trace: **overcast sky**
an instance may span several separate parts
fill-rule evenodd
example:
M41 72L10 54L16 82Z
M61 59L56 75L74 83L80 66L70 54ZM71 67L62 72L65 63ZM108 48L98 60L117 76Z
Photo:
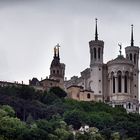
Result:
M74 75L80 75L80 72L89 66L89 47L88 42L94 39L95 18L98 17L98 28L99 38L105 42L104 53L104 61L105 63L111 59L113 59L118 56L119 50L118 43L121 42L123 47L123 55L124 53L124 48L130 44L130 34L131 24L134 24L134 42L136 46L140 46L140 1L138 0L0 0L0 80L9 81L17 81L21 82L22 80L27 83L29 79L36 76L39 80L49 75L50 64L52 60L53 56L53 48L58 42L61 46L60 50L61 62L66 63L66 77L70 77Z

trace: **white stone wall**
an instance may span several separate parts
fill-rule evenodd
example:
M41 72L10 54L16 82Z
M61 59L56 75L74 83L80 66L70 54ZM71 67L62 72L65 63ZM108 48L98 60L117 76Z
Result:
M132 87L133 85L133 98L138 100L139 98L139 74L138 70L135 69L134 71L133 78L133 82L134 80Z
M108 80L109 84L108 82L110 88L109 89L109 95L115 94L113 92L113 83L112 72L115 77L115 93L118 93L118 88L117 90L118 86L118 80L117 73L120 71L122 74L122 89L121 93L124 93L124 76L125 72L128 72L129 74L129 76L127 80L127 90L128 88L127 93L130 94L131 92L131 88L130 86L132 81L130 80L132 80L131 77L132 79L131 75L133 72L133 65L125 64L120 64L122 63L118 64L114 64L110 66L108 66L108 70L109 82Z
M133 81L132 86L131 84L133 91L132 89L133 94L133 98L137 100L139 100L139 47L135 46L129 46L125 48L126 58L132 62L133 62L134 66L133 75Z
M91 90L95 93L93 94L102 95L103 93L103 88L102 87L103 83L102 80L103 82L102 70L102 66L93 66L95 67L91 67L90 77L89 84L89 88L91 88Z
M127 111L128 112L138 112L138 99L136 96L134 99L134 95L135 97L137 93L138 95L138 86L135 87L135 83L139 82L138 81L138 77L137 74L135 75L134 65L126 62L127 63L122 63L122 61L119 60L118 62L116 60L116 63L108 64L108 74L109 90L110 102L113 107L117 106L121 106L125 108ZM122 75L122 91L120 92L119 93L117 89L115 89L115 93L113 93L113 83L112 72L114 76L115 74L115 88L117 87L118 89L118 81L117 72L120 71L121 71ZM127 93L124 92L124 76L125 72L128 72L127 87ZM120 61L120 64L119 62Z

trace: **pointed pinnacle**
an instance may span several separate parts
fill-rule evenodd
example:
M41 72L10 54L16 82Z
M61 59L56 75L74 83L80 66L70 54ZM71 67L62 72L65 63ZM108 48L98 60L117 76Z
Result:
M98 40L98 36L97 25L97 17L95 20L96 24L95 29L95 40Z
M133 23L131 26L131 46L134 46L133 33Z

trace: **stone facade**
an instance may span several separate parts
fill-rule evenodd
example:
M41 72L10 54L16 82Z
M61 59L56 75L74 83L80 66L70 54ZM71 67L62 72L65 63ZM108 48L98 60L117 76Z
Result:
M59 48L60 47L58 43L54 48L54 56L50 66L50 74L49 78L43 79L40 81L36 78L34 78L31 80L29 80L29 85L33 87L37 90L48 91L50 88L55 87L59 87L63 89L64 89L64 84L65 68L65 64L61 63L60 64Z
M68 97L76 100L83 101L95 101L100 102L98 101L104 102L114 107L117 106L123 107L129 112L138 112L139 110L139 54L139 47L134 46L133 35L133 27L132 25L131 38L131 45L126 47L125 50L126 58L121 53L121 46L119 43L120 49L120 54L114 59L104 64L103 60L104 50L104 41L98 39L97 25L97 21L96 19L95 39L89 42L90 55L90 67L81 72L81 77L74 76L69 80L64 80L65 74L65 64L60 63L59 51L59 43L54 49L54 56L50 66L50 74L49 78L44 79L40 81L35 78L29 81L29 85L32 86L38 90L48 90L52 87L59 87L63 89L68 93Z
M75 76L70 79L71 80L65 81L65 86L70 97L71 98L78 100L91 101L91 100L98 101L103 101L109 104L114 107L117 106L125 107L128 112L138 112L139 108L139 64L139 47L135 46L134 47L133 36L133 27L132 25L131 38L131 45L125 48L126 58L121 54L121 45L119 45L120 47L120 54L114 59L104 64L103 61L104 42L102 40L98 40L97 25L97 19L96 21L95 36L95 40L91 40L89 43L90 55L90 67L86 69L82 72L80 77ZM87 91L89 92L84 92Z
M94 101L95 100L94 93L90 92L92 91L84 90L82 86L71 86L67 88L68 96L68 97L76 100L85 101Z
M98 95L94 94L94 92L90 90L83 90L85 89L81 86L78 86L74 85L67 88L68 97L79 101L93 101L102 102L103 100L101 95Z

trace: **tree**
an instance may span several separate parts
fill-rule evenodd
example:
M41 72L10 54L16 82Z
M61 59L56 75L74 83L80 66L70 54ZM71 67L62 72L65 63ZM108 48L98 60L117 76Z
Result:
M90 132L90 136L89 140L105 140L101 134L99 133L91 134Z
M58 136L58 139L63 140L68 140L73 137L72 133L71 133L68 131L62 128L57 128L54 133Z
M53 129L51 123L46 120L42 119L43 120L38 120L37 119L36 124L38 128L43 130L48 133L52 133L53 131Z
M99 112L93 112L89 114L88 118L89 122L88 120L90 126L94 126L100 129L102 129L110 127L114 122L114 120L112 116L108 113L101 111Z
M26 125L23 121L22 123L18 118L8 117L10 116L6 116L2 118L1 117L0 124L0 130L1 134L7 137L8 138L15 139L20 135L21 135L24 130L25 128L26 130Z
M63 98L67 96L67 93L59 87L53 87L48 91L51 93L53 93L60 98Z
M26 120L26 123L30 125L33 124L34 120L31 114L29 114Z
M85 113L81 111L74 109L76 110L74 110L64 113L64 118L65 122L69 125L72 125L74 129L79 129L80 128L82 124L84 124L87 117Z
M13 108L11 106L7 105L3 105L1 108L5 111L6 111L8 116L13 117L15 116L15 112Z
M88 136L89 138L88 133L82 134L79 132L77 132L75 136L76 140L88 140Z
M7 116L7 112L2 109L0 109L0 119L6 116Z
M119 132L114 132L111 136L112 140L120 140L120 136Z
M50 133L49 135L48 133L49 140L58 140L59 139L58 136L55 135Z
M47 92L49 93L45 92L43 97L42 100L43 103L49 105L53 104L55 101L59 99L57 95L52 92L53 93Z

